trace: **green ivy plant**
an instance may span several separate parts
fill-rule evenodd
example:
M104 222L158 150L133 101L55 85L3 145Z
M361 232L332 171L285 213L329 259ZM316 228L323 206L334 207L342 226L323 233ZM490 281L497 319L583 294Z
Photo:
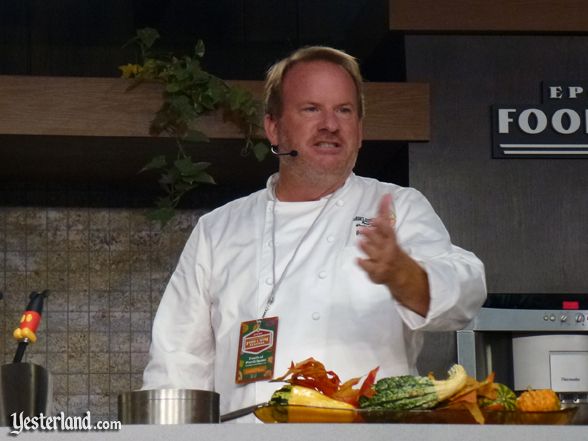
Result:
M262 114L262 107L260 102L254 98L250 92L237 86L232 86L203 69L202 62L205 52L205 46L201 39L197 41L192 56L157 55L153 50L154 43L160 38L158 31L151 28L138 29L136 34L127 44L137 44L141 63L119 66L123 77L135 80L128 89L133 89L146 80L164 83L163 104L156 114L150 126L150 134L156 136L166 133L176 139L178 148L175 158L168 158L164 155L157 156L142 168L140 172L155 171L160 172L159 183L165 194L156 200L156 207L148 213L148 217L165 225L174 215L176 207L184 195L202 184L215 184L214 179L206 171L210 164L206 162L193 162L183 146L187 142L210 142L205 134L193 128L193 124L200 116L214 112L222 112L224 119L233 123L242 131L246 142L241 153L245 156L252 152L259 161L263 160L269 152L267 144L261 141L256 141L256 137L261 128Z

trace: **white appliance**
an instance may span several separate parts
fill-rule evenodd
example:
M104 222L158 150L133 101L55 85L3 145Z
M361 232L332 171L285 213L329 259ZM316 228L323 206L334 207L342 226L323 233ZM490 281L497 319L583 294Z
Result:
M496 373L495 381L503 383L517 391L532 389L550 388L556 391L564 403L588 403L588 296L551 294L489 294L487 301L475 319L464 329L457 332L458 363L462 364L468 373L480 380L492 372Z

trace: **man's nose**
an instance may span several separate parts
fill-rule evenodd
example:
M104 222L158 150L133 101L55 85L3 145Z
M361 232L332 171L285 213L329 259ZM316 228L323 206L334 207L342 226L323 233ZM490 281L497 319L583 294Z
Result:
M336 132L339 128L339 121L335 111L325 111L323 114L322 126L321 128L330 132Z

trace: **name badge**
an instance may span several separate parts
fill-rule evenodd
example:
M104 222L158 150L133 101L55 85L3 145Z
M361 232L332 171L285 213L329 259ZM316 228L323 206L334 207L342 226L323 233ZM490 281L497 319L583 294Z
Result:
M278 316L249 321L241 323L235 382L241 384L264 380L269 380L273 378L277 337L278 321Z

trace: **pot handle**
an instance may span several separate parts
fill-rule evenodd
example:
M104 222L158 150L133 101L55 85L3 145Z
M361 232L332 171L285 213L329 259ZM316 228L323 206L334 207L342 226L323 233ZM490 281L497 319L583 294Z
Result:
M259 408L267 405L267 403L260 403L262 404L257 404L233 411L220 416L220 421L221 423L239 418L248 415L253 412Z

